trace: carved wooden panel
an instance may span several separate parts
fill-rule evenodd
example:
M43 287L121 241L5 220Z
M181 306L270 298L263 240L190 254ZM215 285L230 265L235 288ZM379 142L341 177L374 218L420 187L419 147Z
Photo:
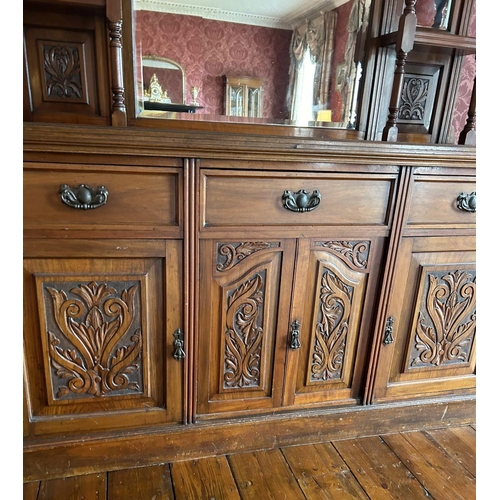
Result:
M442 367L466 365L470 363L476 324L476 286L475 271L459 270L452 271L426 268L422 274L420 288L422 292L416 312L412 328L412 337L408 347L406 367L406 371L416 369L432 367Z
M253 242L223 243L218 243L217 248L217 271L224 271L228 270L250 255L261 250L279 246L279 242L251 241Z
M418 125L424 127L427 132L430 128L430 123L433 113L433 109L436 98L437 85L440 73L439 67L431 66L423 66L408 64L403 79L403 86L400 98L399 108L397 120L399 125Z
M312 241L304 240L299 241L298 263L295 286L297 292L294 297L292 319L297 319L300 324L300 348L288 351L285 396L286 404L330 404L336 401L347 401L356 396L360 382L361 366L356 366L358 353L366 348L366 326L370 319L368 311L376 282L369 279L373 267L381 256L381 240L347 240L333 239Z
M226 324L224 348L224 354L223 389L250 387L262 388L262 362L264 333L270 334L263 330L264 289L266 285L266 271L262 270L234 288L226 291Z
M277 345L285 339L287 327L286 321L280 326L280 310L289 308L290 300L288 293L293 277L293 241L218 241L206 240L201 242L202 269L212 269L211 276L203 272L200 287L200 321L198 381L198 414L205 414L274 407L279 403L281 396L279 389L283 370L283 352L276 354Z
M53 401L80 398L97 398L130 394L140 394L144 392L144 376L143 349L147 347L142 326L140 300L142 295L141 280L119 281L93 281L89 283L78 281L53 281L38 277L39 285L42 292L41 300L44 313L45 334L42 339L49 356L45 360L51 388L49 395Z
M475 390L476 348L476 295L475 240L473 236L456 237L425 237L403 238L395 271L396 278L387 315L393 318L393 341L379 346L379 364L376 376L374 396L375 401L393 400L443 394L471 392Z
M26 77L25 85L27 89L24 106L29 112L24 115L34 121L73 122L104 125L109 124L110 108L110 93L108 58L109 37L107 31L104 10L101 17L91 12L77 16L70 12L58 13L56 8L51 13L42 7L34 8L25 11L24 22Z
M180 396L183 361L174 360L174 331L183 325L179 314L181 289L180 276L174 266L180 262L182 253L180 242L168 242L169 253L147 258L132 257L112 258L24 258L25 317L24 346L28 415L33 432L57 432L57 420L63 419L68 430L132 426L138 423L163 423L180 418L182 410ZM102 242L99 247L101 251L116 249L118 244ZM83 243L84 254L97 252ZM140 246L136 245L133 252L140 252Z

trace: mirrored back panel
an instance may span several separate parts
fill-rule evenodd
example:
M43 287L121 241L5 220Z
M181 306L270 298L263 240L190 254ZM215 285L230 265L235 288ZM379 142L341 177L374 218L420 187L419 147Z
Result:
M162 0L133 0L136 117L184 120L237 122L241 123L289 125L301 127L325 127L344 130L356 130L363 86L365 65L365 48L370 17L371 0L244 0L237 2L226 0L188 0L181 4Z

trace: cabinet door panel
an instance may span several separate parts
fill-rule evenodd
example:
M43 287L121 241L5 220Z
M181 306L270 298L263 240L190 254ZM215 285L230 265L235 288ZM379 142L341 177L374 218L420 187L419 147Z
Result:
M57 432L63 422L65 430L88 430L94 428L114 428L180 420L182 415L181 400L182 364L172 358L174 338L166 329L181 325L179 315L181 276L173 269L179 268L181 251L179 242L168 242L168 255L149 258L26 258L24 262L25 282L25 369L30 433Z
M396 283L389 307L389 314L393 319L393 343L381 346L380 367L375 398L379 400L449 393L459 390L472 390L475 386L476 279L475 264L475 237L449 238L437 238L409 238L403 240L399 259L396 265L396 275L400 278Z
M200 311L198 386L198 413L201 414L272 408L281 404L281 383L284 359L284 339L288 314L291 279L293 272L293 241L221 242L207 240L201 242L200 252L202 261Z
M285 396L285 404L330 404L336 401L355 401L359 396L363 362L365 355L374 289L383 241L323 241L300 240L292 319L300 322L300 348L288 350ZM375 272L374 280L369 279L373 268Z

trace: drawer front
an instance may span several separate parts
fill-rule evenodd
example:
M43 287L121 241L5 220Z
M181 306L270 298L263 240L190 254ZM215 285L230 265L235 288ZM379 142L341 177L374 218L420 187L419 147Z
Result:
M416 178L413 186L411 202L407 223L410 226L441 226L445 227L450 225L457 226L466 226L475 225L476 219L475 211L470 211L474 206L476 189L475 178L451 178L423 176Z
M158 170L134 172L105 170L104 167L93 168L72 166L63 170L36 169L25 168L23 200L24 206L24 225L26 229L54 228L75 229L81 228L104 229L149 229L168 226L179 226L179 181L179 174L174 168L164 172ZM108 192L105 204L101 204L105 196L98 196L101 186ZM65 195L60 194L60 187L66 185L69 189ZM82 190L77 187L82 185L86 187ZM63 198L69 201L69 205L64 202Z
M233 226L269 226L288 225L292 226L369 225L388 225L390 209L395 177L369 174L349 175L344 174L248 173L227 173L223 171L212 171L204 170L201 175L202 213L201 221L202 227ZM301 190L305 191L310 202L314 205L312 194L316 191L320 194L320 203L309 211L293 211L294 205L303 205L295 195ZM284 207L284 192L289 192L293 200L289 199L289 208Z

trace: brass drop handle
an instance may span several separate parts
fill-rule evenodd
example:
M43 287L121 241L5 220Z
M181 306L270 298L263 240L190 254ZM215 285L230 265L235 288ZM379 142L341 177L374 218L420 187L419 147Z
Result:
M464 211L471 212L476 212L476 191L469 194L461 192L457 199L457 208Z
M282 196L283 206L287 209L294 212L309 212L317 208L321 200L321 195L319 191L315 189L311 194L302 189L294 193L288 190L285 190Z
M301 345L299 339L300 332L299 330L300 324L298 320L294 320L292 324L291 325L291 331L290 348L293 349L297 349L301 347Z
M173 355L174 359L178 360L184 359L186 355L184 349L184 335L181 329L177 329L173 334L174 338L174 353Z
M85 184L81 184L72 188L68 185L60 185L59 191L60 197L62 202L72 208L84 210L94 209L106 204L108 197L108 191L104 186L100 186L95 189Z

